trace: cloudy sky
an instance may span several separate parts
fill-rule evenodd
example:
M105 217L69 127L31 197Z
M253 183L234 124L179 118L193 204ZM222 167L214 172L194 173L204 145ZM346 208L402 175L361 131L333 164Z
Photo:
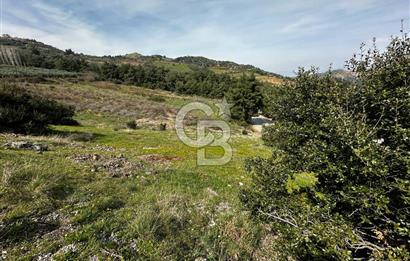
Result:
M279 0L91 0L2 0L2 32L15 36L36 39L62 49L71 48L77 52L98 55L109 54L113 55L134 52L145 54L158 54L174 57L189 55L202 56L220 60L230 60L241 63L255 65L270 71L292 76L298 66L317 66L326 70L332 62L334 68L342 68L345 60L349 59L362 42L370 43L375 36L379 47L385 46L391 35L399 35L401 19L405 19L406 31L409 27L410 0Z

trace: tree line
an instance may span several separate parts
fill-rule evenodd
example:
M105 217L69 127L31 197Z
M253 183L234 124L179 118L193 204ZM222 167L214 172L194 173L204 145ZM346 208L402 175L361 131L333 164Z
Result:
M257 80L254 75L243 75L239 78L235 78L225 74L218 74L206 69L196 69L192 72L186 73L180 73L166 69L166 68L149 65L137 66L126 64L119 65L107 62L99 66L94 64L93 69L99 76L101 80L130 84L155 89L159 89L189 95L196 95L205 97L216 98L226 97L232 105L232 115L233 119L245 122L249 122L252 116L262 108L262 100L261 89L262 83Z
M91 63L87 61L83 55L77 54L70 49L63 52L57 49L46 46L42 46L35 42L31 43L25 44L13 39L1 39L6 44L15 44L19 45L18 54L24 66L63 70L71 72L94 72L99 80L128 84L154 89L159 89L187 95L194 95L212 98L219 98L226 97L229 102L233 104L232 113L232 117L236 120L244 122L250 121L251 117L262 108L262 98L260 90L262 85L251 73L243 74L242 77L233 77L227 74L218 74L207 68L197 67L192 67L192 72L182 72L172 71L166 68L149 64L139 65L119 64L112 61L101 63Z
M40 49L33 45L29 45L28 47L19 49L19 54L21 59L26 66L37 67L49 69L54 69L63 70L71 72L79 72L87 70L89 67L89 63L84 59L75 54L72 50L68 49L63 53L51 53L53 54L42 52Z

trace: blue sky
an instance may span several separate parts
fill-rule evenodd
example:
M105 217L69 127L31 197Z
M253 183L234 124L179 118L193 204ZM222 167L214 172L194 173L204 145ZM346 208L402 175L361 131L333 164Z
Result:
M377 45L383 48L389 40L390 36L399 34L401 19L405 19L406 31L409 27L410 0L305 0L166 0L32 0L2 0L2 31L17 37L33 38L63 49L71 48L78 52L97 55L109 54L113 55L134 52L145 54L158 54L174 57L189 55L203 56L220 60L229 60L246 64L252 64L273 72L290 75L300 66L318 66L325 71L332 63L334 68L341 68L363 42L370 44L373 37L377 37Z

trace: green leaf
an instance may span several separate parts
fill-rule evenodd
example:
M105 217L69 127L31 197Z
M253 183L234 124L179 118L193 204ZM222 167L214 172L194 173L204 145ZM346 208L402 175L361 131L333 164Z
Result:
M293 178L288 179L286 186L286 188L289 194L293 193L294 191L298 191L302 188L311 188L315 186L318 180L318 179L314 173L304 172L301 173L293 174Z

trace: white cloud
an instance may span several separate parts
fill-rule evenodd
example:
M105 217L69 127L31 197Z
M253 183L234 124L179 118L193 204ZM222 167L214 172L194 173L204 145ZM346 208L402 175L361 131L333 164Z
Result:
M321 31L321 30L329 28L330 24L328 22L312 16L305 16L287 25L281 29L280 28L279 32L287 34L291 34L290 33L294 34L299 33L297 34L311 33Z
M117 42L111 42L105 39L105 36L90 25L80 20L71 13L63 11L58 8L39 2L35 2L31 7L44 20L41 27L35 24L38 19L35 15L24 17L24 11L18 12L13 12L14 15L19 15L19 19L23 19L28 23L24 24L14 24L4 20L4 32L16 36L35 39L57 47L62 49L66 49L70 48L78 52L83 52L89 54L98 55L120 53L128 48Z
M71 48L78 52L101 55L106 54L122 54L136 51L145 54L162 54L173 57L185 55L198 55L256 65L272 71L290 73L300 65L318 65L325 68L332 62L340 65L356 50L360 43L376 35L381 45L385 44L390 34L397 34L400 18L408 16L408 11L400 0L347 0L332 2L325 0L302 1L298 0L279 1L265 0L209 0L205 1L193 0L91 0L87 1L81 0L18 0L4 0L9 3L8 17L16 17L5 22L5 29L9 34L24 37L34 38L62 49Z

